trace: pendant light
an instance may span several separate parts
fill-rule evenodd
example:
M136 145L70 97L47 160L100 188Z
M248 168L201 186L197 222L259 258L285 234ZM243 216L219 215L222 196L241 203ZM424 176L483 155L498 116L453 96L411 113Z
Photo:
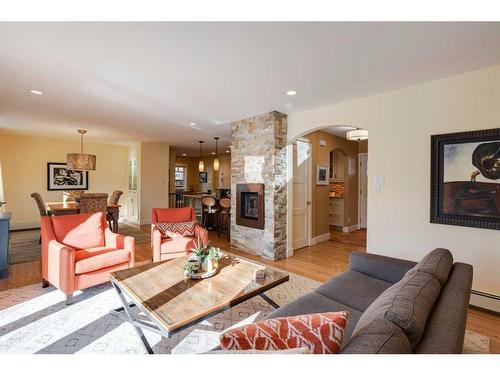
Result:
M203 145L204 141L199 141L200 147L200 155L199 168L199 172L203 172L204 170L204 165L202 151L202 143Z
M368 130L364 129L358 129L351 130L346 133L346 138L351 141L359 141L368 139Z
M96 167L96 156L89 154L83 154L83 137L87 131L83 129L77 129L78 133L80 134L81 142L81 146L80 153L67 153L67 168L71 170L75 170L84 171L88 170L95 171Z
M219 162L217 156L217 151L218 153L217 146L217 145L219 137L214 137L216 144L215 157L213 167L214 171L218 171L219 169Z

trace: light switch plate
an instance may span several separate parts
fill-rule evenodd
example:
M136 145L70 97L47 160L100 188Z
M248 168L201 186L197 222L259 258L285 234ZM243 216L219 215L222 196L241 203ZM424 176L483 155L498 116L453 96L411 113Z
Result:
M374 176L374 190L375 194L380 195L382 192L382 188L385 183L385 177L383 176Z

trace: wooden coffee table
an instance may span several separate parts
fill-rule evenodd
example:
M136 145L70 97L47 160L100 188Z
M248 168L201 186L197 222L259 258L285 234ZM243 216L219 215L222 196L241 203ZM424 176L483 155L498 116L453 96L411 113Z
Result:
M133 325L147 353L154 353L144 334L143 329L151 331L167 338L210 317L256 296L260 296L275 308L280 307L263 293L289 280L289 274L266 267L266 277L256 282L253 276L255 270L265 267L254 262L226 254L219 262L219 267L217 274L208 279L198 280L192 280L185 277L183 268L187 261L188 257L178 258L164 262L154 263L111 273L111 281L123 305L112 312ZM137 306L146 316L147 320L133 314L129 307Z

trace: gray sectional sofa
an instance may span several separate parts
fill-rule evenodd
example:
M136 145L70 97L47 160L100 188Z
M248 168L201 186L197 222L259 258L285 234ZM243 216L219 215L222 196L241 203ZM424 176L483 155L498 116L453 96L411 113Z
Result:
M463 345L472 279L472 266L464 263L453 263L452 253L445 249L436 249L431 252L419 263L372 254L358 253L351 254L348 271L331 279L312 292L303 296L271 313L268 318L291 316L320 312L328 312L344 310L349 311L349 318L342 344L342 353L350 354L395 353L461 353Z

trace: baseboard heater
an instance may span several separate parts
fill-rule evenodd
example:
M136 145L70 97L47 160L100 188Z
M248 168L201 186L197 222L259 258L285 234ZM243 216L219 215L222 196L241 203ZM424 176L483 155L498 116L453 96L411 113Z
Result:
M482 291L472 290L471 291L470 305L483 309L496 314L500 314L500 296Z

